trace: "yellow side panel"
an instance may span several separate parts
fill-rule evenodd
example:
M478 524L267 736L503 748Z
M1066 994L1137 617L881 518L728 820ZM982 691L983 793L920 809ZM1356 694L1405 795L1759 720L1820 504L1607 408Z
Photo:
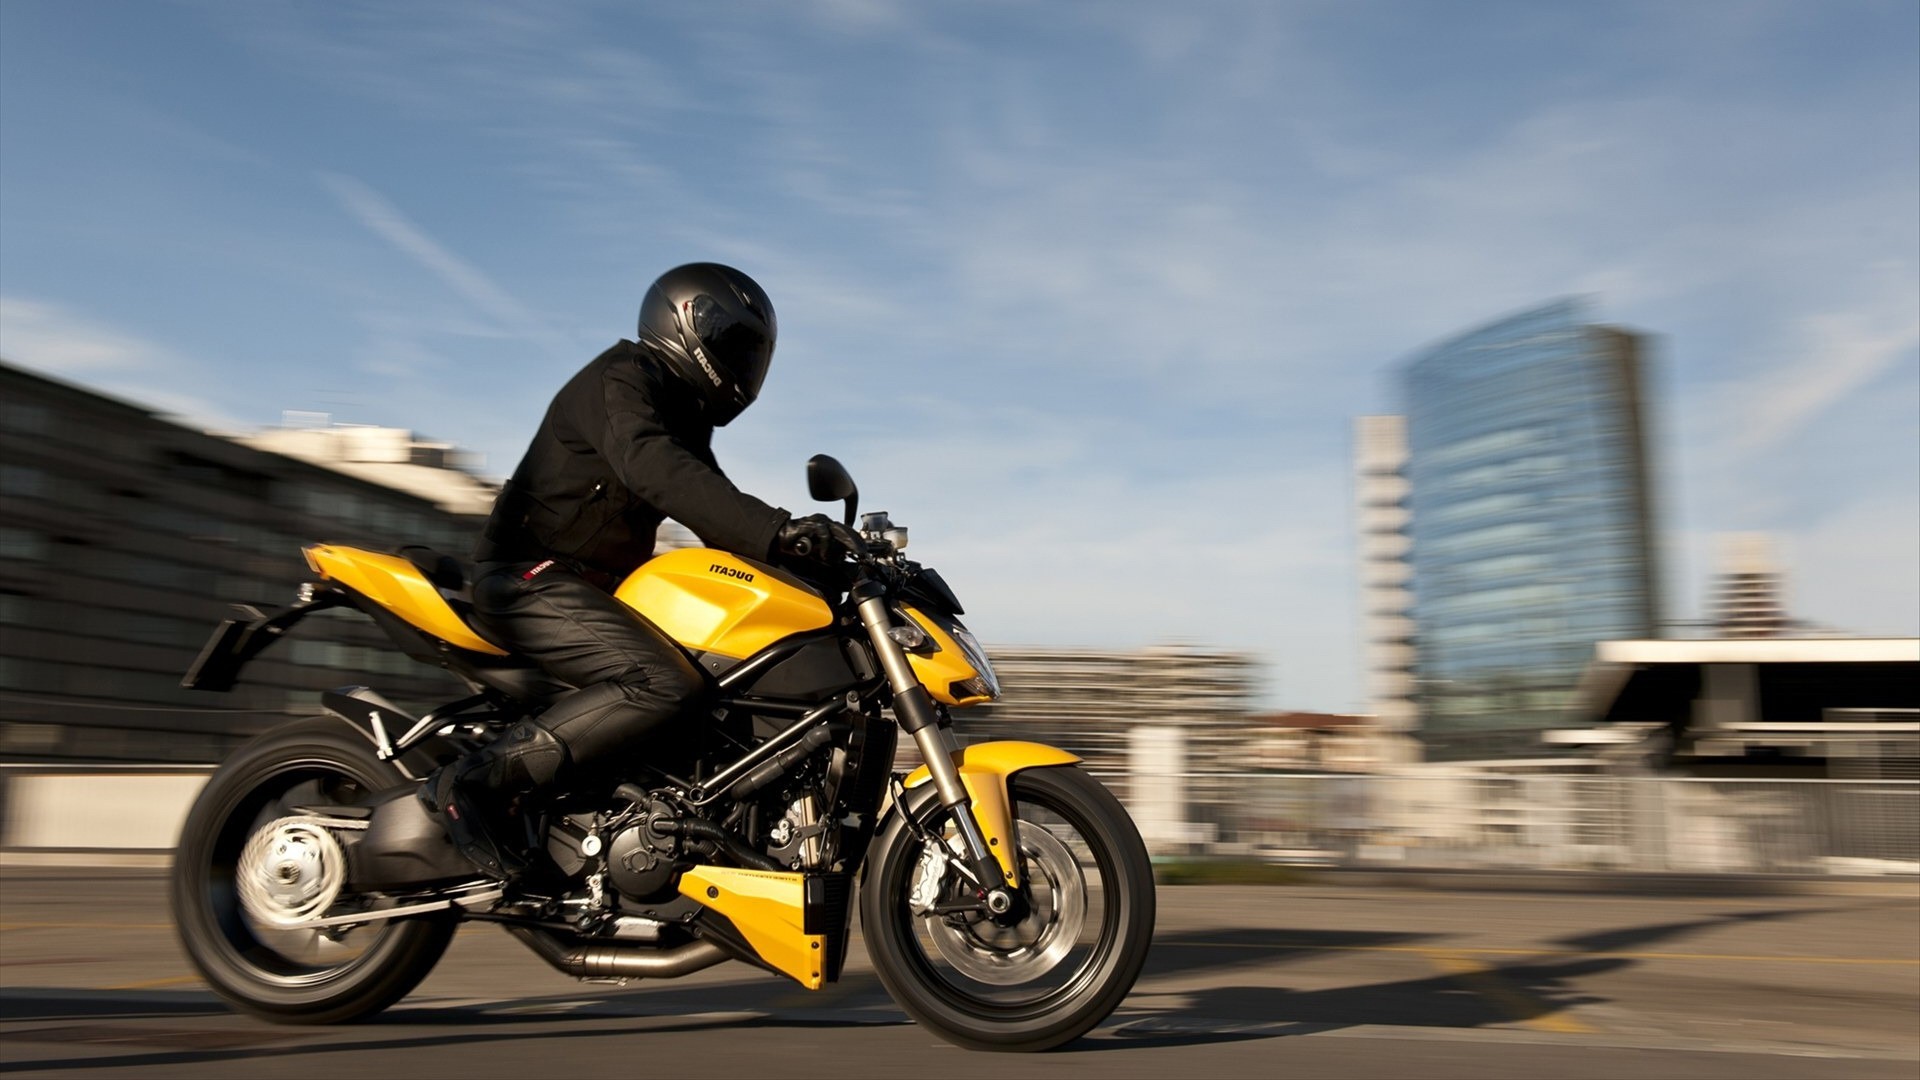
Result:
M616 597L637 611L679 643L696 651L710 652L738 659L747 657L790 635L830 625L833 616L825 601L793 577L766 565L714 549L690 548L666 552L648 561L628 577L615 592Z
M823 986L822 962L826 949L826 936L805 934L804 879L803 874L698 865L681 876L678 892L723 915L733 923L760 957L810 990Z
M310 565L324 578L338 582L374 600L410 624L458 648L493 655L506 655L506 651L480 638L456 614L434 586L412 563L401 557L335 545L313 545L304 549Z
M1011 885L1019 885L1017 865L1012 852L1014 829L1007 780L1012 774L1027 768L1075 764L1081 760L1075 755L1044 744L1020 741L995 741L959 748L954 755L961 779L968 792L974 817ZM930 772L923 764L906 777L904 787L913 788L930 780Z
M974 678L979 674L953 639L936 621L926 616L910 605L904 609L939 648L931 656L908 653L909 664L918 679L935 700L958 708L992 700L983 694L956 699L951 688L954 683Z

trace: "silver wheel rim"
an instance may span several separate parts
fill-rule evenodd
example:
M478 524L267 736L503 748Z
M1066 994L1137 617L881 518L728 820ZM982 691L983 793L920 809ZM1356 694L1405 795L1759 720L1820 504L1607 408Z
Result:
M279 929L292 929L320 916L335 902L345 882L345 855L338 841L314 819L296 816L278 819L257 830L243 849L236 871L236 883L242 908L248 916L264 926Z

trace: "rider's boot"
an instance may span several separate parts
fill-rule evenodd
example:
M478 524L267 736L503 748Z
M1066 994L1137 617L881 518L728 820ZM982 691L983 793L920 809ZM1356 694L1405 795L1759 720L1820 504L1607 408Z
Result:
M420 801L442 822L457 849L486 875L507 883L521 877L531 865L527 828L520 814L531 795L550 789L571 765L568 748L543 727L529 720L522 720L500 738L434 771L420 790Z

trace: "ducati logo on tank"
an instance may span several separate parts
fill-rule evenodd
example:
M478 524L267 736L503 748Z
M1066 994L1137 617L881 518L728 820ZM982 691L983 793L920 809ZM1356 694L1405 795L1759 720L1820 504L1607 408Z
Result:
M754 574L748 571L718 563L714 563L708 568L711 572L736 578L746 582L753 582Z

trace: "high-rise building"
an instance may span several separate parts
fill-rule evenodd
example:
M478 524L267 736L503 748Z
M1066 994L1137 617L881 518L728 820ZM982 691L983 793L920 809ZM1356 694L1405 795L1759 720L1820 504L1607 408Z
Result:
M1520 756L1538 750L1537 731L1563 722L1573 688L1599 640L1652 637L1658 624L1658 596L1643 396L1643 340L1637 334L1591 323L1581 300L1563 299L1483 326L1420 352L1400 373L1406 420L1408 499L1416 703L1429 759Z
M1406 425L1402 415L1358 417L1354 429L1355 521L1358 528L1364 653L1377 758L1387 764L1415 759L1417 748L1410 739L1418 725L1414 693L1414 648L1408 500Z

